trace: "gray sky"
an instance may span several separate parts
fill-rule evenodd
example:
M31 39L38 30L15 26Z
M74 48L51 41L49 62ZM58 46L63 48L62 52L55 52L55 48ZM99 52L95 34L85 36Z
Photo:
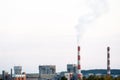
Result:
M79 22L79 18L89 11L89 10L85 3L85 0L0 0L0 72L7 69L8 73L10 68L16 65L20 65L23 67L23 71L28 72L38 72L38 66L44 64L51 64L56 65L57 71L58 72L64 70L66 70L66 65L69 63L77 64L77 47L76 32L75 27ZM108 6L108 11L95 20L85 27L85 30L80 41L81 51L82 61L81 59L82 69L106 69L106 47L109 46L111 47L111 52L110 50L111 56L111 68L115 68L120 69L119 59L120 53L120 15L120 0L108 0L107 4Z

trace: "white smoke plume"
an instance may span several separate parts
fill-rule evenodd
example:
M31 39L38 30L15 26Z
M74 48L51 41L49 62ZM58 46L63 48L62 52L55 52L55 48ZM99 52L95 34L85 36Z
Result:
M104 13L107 12L108 8L107 10L107 3L106 2L108 1L104 0L86 0L86 6L88 7L89 11L88 13L84 15L79 18L78 25L76 26L77 34L77 41L79 45L80 39L84 31L84 28L88 26L88 24L89 24L99 17Z

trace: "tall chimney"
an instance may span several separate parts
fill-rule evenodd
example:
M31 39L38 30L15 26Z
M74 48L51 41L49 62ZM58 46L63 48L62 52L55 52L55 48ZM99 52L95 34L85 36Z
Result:
M12 78L12 67L11 69L11 80Z
M110 47L107 47L107 76L110 76L111 72L110 71Z
M78 80L82 80L82 76L81 69L80 58L81 60L80 53L80 46L78 46L78 68L77 66L78 71L77 76L78 74Z
M2 80L6 80L5 75L5 71L3 69L2 74Z

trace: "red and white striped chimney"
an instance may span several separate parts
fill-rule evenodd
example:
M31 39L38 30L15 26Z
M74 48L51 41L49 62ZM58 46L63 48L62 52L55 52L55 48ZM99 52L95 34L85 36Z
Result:
M107 47L107 74L109 77L111 73L110 70L110 47Z
M77 72L78 76L78 80L82 80L82 76L81 69L80 58L81 60L80 51L80 46L78 46L78 68L77 66L78 70L78 74Z

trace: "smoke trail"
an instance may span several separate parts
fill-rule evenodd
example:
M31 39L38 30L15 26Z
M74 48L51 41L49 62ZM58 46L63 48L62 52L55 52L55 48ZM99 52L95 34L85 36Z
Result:
M100 16L104 13L107 12L108 9L107 8L106 0L86 0L86 5L88 6L89 12L81 17L79 19L77 27L76 25L77 35L77 41L79 45L80 36L81 37L84 31L84 29L87 25L88 24L90 23Z

